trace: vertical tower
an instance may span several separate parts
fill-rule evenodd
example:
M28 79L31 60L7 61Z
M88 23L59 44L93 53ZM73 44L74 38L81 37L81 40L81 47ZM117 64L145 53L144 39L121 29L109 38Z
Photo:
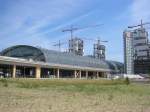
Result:
M69 52L70 52L77 55L83 56L83 40L79 38L73 38L69 40Z
M105 46L103 44L102 46L99 39L97 42L97 43L94 44L94 53L93 53L95 58L102 60L105 60Z
M129 74L133 74L134 72L133 56L133 40L132 33L129 31L125 31L123 32L124 46L124 62L125 66L124 64L125 73Z

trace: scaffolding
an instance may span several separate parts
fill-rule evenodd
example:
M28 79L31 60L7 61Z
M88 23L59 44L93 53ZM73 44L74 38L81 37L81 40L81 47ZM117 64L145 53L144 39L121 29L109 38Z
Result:
M105 46L101 44L100 45L100 40L98 40L97 43L94 44L94 58L100 59L101 60L105 60Z
M72 54L83 56L84 52L83 54L83 45L84 43L82 39L75 37L77 38L73 38L69 40L69 52L74 53Z

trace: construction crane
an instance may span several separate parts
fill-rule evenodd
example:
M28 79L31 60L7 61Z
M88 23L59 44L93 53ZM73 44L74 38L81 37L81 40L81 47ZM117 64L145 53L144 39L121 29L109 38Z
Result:
M97 41L99 44L99 46L101 42L105 43L109 42L105 40L101 40L100 36L99 38L98 36Z
M139 27L143 28L144 25L150 24L149 22L143 23L142 19L141 22L141 23L137 25L132 26L128 26L128 28L132 28Z
M102 44L101 43L101 42L106 43L109 41L103 41L99 39L97 41L98 45Z
M70 32L71 36L71 40L73 37L74 30L75 31L80 30L88 28L97 27L104 25L102 24L96 24L98 25L94 25L82 27L78 28L80 27L73 27L73 25L70 26L72 27L65 29L63 29L62 32Z
M83 39L93 41L97 41L99 44L99 46L101 42L105 43L109 42L105 40L101 40L99 36L97 39L85 38Z
M59 39L58 43L54 44L53 46L57 47L57 45L60 52L61 52L61 46L67 43L65 42L60 42L60 41Z

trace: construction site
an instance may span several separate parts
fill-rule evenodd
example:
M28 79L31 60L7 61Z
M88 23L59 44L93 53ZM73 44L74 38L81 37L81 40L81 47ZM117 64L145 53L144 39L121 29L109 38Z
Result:
M117 75L121 78L124 73L129 74L150 74L149 66L150 68L150 47L147 28L144 26L150 24L149 22L145 23L141 20L140 24L132 26L128 26L128 29L123 32L124 46L124 64L119 62L107 60L106 57L106 47L104 43L107 43L108 41L99 39L83 38L74 35L75 31L91 28L99 27L104 24L93 25L84 27L76 27L72 26L68 28L62 29L62 32L71 34L69 39L67 43L62 42L60 41L52 45L58 48L58 50L51 50L39 47L32 46L26 45L17 45L9 47L1 51L0 56L0 77L27 78L87 78L85 79L92 78L112 78ZM94 41L93 44L93 54L87 55L84 54L85 45L85 39L90 41ZM66 51L61 51L62 45L67 44L68 47Z

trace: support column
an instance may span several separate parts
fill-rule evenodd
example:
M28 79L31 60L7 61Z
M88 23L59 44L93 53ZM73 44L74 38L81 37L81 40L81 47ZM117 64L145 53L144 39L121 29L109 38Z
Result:
M96 78L96 74L94 70L93 72L92 79L95 79Z
M88 80L88 71L86 71L86 77Z
M15 78L16 76L16 65L13 65L13 72L12 77Z
M55 68L53 68L53 78L57 77L56 76Z
M79 77L81 80L82 75L81 77L82 73L81 75L81 70L79 70Z
M104 72L100 73L102 74L102 78L105 78Z
M38 79L41 78L41 68L42 67L38 66L36 68L36 76L34 76Z
M99 72L96 72L97 80L99 77Z
M108 77L108 79L112 78L111 74L109 73L105 73L107 79Z
M75 69L74 74L74 78L77 78L77 71Z
M59 80L60 75L60 71L58 67L57 72L57 77Z

